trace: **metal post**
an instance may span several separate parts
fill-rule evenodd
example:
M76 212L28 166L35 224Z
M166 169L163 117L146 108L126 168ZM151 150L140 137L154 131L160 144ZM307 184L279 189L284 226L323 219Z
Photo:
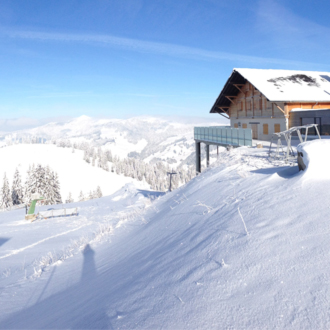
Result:
M210 158L209 155L209 146L207 143L206 148L206 165L208 168L210 163L209 158Z
M170 175L170 183L169 190L171 193L172 190L171 185L172 179L172 175L176 175L177 173L172 170L172 172L167 172L167 175Z
M297 134L301 144L302 142L303 144L303 140L301 134L300 129L297 129Z
M317 134L319 138L320 140L321 138L318 128L316 123L315 127Z
M195 142L196 154L196 174L201 173L201 152L200 148L201 148L200 144L202 143L198 142Z

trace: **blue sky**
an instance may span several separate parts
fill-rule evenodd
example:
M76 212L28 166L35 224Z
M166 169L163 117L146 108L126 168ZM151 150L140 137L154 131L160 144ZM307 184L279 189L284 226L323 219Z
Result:
M168 115L216 117L208 112L234 67L295 69L329 71L330 30L328 16L330 2L321 0L316 2L292 0L281 1L265 0L261 1L221 0L161 0L71 0L1 0L0 5L0 111L2 119L14 118L24 124L21 118L28 118L32 122L40 119L74 117L85 114L90 116L122 118L140 115Z

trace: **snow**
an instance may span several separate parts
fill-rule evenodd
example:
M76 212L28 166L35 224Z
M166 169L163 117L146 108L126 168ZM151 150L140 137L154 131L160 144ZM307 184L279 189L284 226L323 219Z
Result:
M274 70L237 68L233 70L238 72L253 85L272 102L280 101L291 102L297 101L300 102L330 102L330 73L326 72L291 70ZM298 78L292 80L292 75L297 77L298 74ZM328 80L320 76L327 76L329 80ZM305 76L301 80L299 76ZM303 80L307 77L307 81Z
M268 150L244 147L221 153L218 161L186 185L153 201L136 216L126 216L120 226L120 214L134 210L151 192L137 192L135 188L126 188L114 195L97 200L71 205L80 209L79 216L23 224L18 210L0 215L1 237L0 256L11 255L1 260L0 266L3 273L0 284L0 328L35 328L188 329L324 329L330 327L329 300L330 267L328 262L330 239L330 224L328 219L330 194L328 176L321 180L305 179L315 159L320 159L328 145L315 141L307 143L300 149L309 160L307 171L299 172L296 166L272 163L267 156ZM27 266L28 274L24 278L24 258L29 261L68 246L70 239L78 240L89 235L82 244L72 251L72 256L53 262L46 262L40 273L30 275L31 266ZM99 236L90 234L90 229L95 230L99 223L111 225L114 230L109 235ZM21 250L16 255L11 252Z
M330 162L330 140L326 139L327 140L315 140L303 143L298 146L297 150L302 153L303 157L303 161L307 168L304 171L304 177L312 180L323 179L330 180L329 160Z
M174 167L189 165L193 165L192 156L195 150L193 135L193 130L194 126L208 125L221 125L225 119L219 116L216 120L208 120L201 118L172 118L150 117L135 117L127 119L101 119L84 116L73 119L67 122L55 122L31 129L10 133L4 136L7 144L22 139L25 141L34 138L42 138L48 140L55 139L57 140L68 139L73 143L88 142L97 147L111 150L113 154L120 158L124 158L130 156L136 157L148 161L156 161L160 159L168 160ZM177 144L180 145L183 152L180 156L173 153L169 146L171 139L178 141Z
M7 160L0 163L0 173L1 179L5 171L11 186L16 166L22 176L22 183L24 183L29 165L36 164L40 164L44 166L49 165L51 169L58 173L60 182L62 199L65 200L71 191L74 200L78 200L79 194L81 190L86 195L91 191L95 191L99 185L104 196L112 194L123 186L128 183L136 182L136 185L141 188L149 188L145 182L140 182L131 178L122 176L115 173L108 172L100 168L91 166L83 160L83 150L75 150L75 153L72 153L71 148L60 148L50 144L19 144L6 147L0 149L0 158Z
M108 145L106 145L106 150L109 146L109 149L111 149L112 154L117 156L122 159L123 158L127 157L128 154L132 152L140 152L147 146L148 142L144 139L137 141L137 143L133 144L134 143L129 143L125 138L121 136L117 136L115 140L115 143L111 143Z
M318 108L314 109L309 109L303 108L305 109L299 108L295 108L290 111L290 112L294 112L309 111L320 111L329 110L329 108L321 109Z

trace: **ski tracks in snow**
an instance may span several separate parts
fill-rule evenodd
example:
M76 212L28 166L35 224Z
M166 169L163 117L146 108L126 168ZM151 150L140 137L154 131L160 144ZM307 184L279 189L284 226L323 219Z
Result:
M19 249L14 250L10 253L1 257L0 258L1 259L3 259L19 253L22 252L27 249L31 248L40 244L51 239L53 239L57 237L62 236L67 234L78 230L88 225L89 224L84 224L86 225L83 225L74 229L55 235L48 237L32 244Z

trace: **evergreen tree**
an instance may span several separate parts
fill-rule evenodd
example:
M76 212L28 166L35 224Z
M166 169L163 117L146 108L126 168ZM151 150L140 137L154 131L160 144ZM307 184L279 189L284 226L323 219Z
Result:
M103 196L100 186L97 186L96 193L96 198L101 198Z
M94 195L92 191L90 189L89 195L89 199L93 199L94 197Z
M23 190L21 181L21 177L19 172L17 168L16 169L14 176L12 188L12 199L13 205L18 205L22 203L23 203Z
M105 153L105 158L108 160L106 161L112 162L112 155L111 150L106 150Z
M34 163L31 168L31 166L29 166L27 173L27 175L25 183L24 196L24 201L27 205L28 204L31 202L31 196L33 192L34 194L33 179L33 175L35 168Z
M55 204L62 203L60 192L60 186L57 174L52 171L48 166L46 168L39 164L36 166L29 169L26 183L25 188L25 203L31 203L31 195L35 193L39 193L44 199L44 204L49 205Z
M2 196L1 204L2 208L8 208L12 206L12 201L9 184L6 174L6 172L4 175L2 188L1 189L1 198Z
M88 163L90 163L90 157L87 150L85 150L84 153L84 160Z
M33 180L32 180L34 187L34 192L36 192L40 194L41 196L45 197L46 193L47 194L48 187L49 181L48 183L48 178L46 174L46 169L40 164L39 163L36 167L32 176L33 176Z
M51 199L52 203L50 204L60 204L62 203L62 199L60 193L60 185L57 173L56 174L53 170L50 174L50 183L49 188L51 192Z
M84 195L82 191L80 191L79 198L78 196L79 201L84 201L85 199Z
M73 203L74 201L72 197L72 195L70 191L69 194L67 198L66 203Z

